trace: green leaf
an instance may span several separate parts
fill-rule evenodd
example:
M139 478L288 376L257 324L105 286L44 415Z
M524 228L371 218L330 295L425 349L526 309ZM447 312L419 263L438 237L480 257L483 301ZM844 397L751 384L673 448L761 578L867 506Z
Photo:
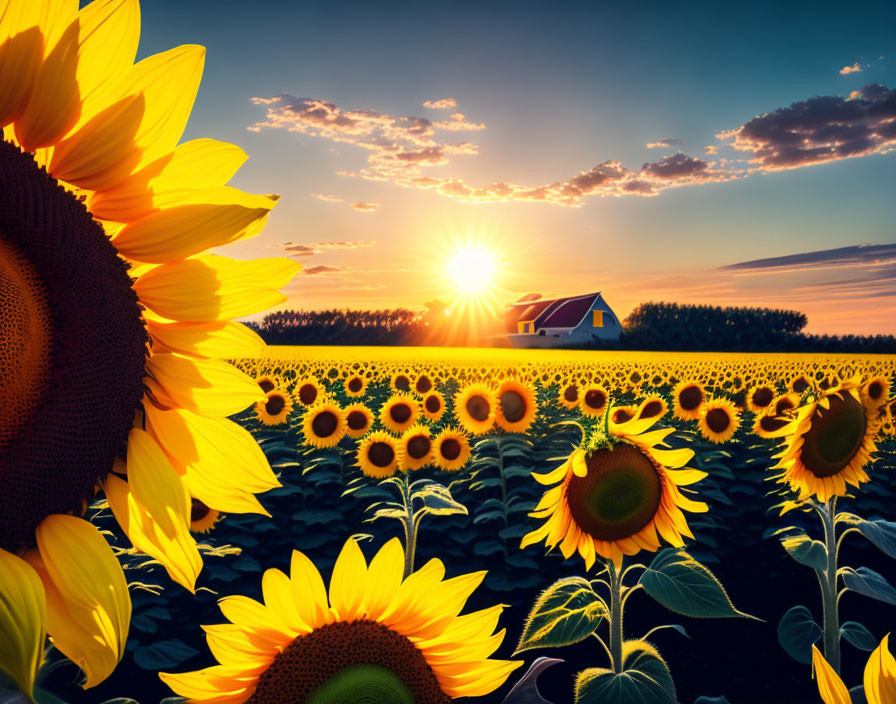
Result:
M818 571L824 571L827 566L827 548L821 541L811 539L807 534L803 533L782 539L782 545L790 556L797 562L810 567Z
M580 577L572 577L559 580L542 592L537 599L526 621L516 653L535 648L570 645L586 638L596 629L601 620L607 616L608 610L606 604L593 590L588 581Z
M640 583L648 594L668 609L674 612L697 618L717 618L736 617L755 618L737 610L730 601L722 585L708 569L682 550L667 548L658 553L640 579Z
M868 629L860 623L853 621L848 621L843 623L840 629L840 636L856 648L869 652L875 650L878 646L878 641Z
M432 483L413 493L412 498L422 500L424 506L417 511L417 515L427 514L438 515L467 514L468 509L453 498L448 488L440 484Z
M896 558L896 523L882 520L862 520L855 526L872 543L891 558Z
M177 639L171 639L158 642L150 646L140 646L134 652L134 662L143 669L153 671L174 667L194 656L200 652Z
M624 644L622 673L617 673L605 668L593 668L582 671L577 676L575 690L575 704L676 704L677 700L673 681L668 668L656 650L645 641L632 641Z
M845 586L853 591L889 604L896 605L896 591L881 574L867 567L861 567L857 569L847 568L842 568L842 575Z
M812 645L817 642L824 631L814 621L811 613L807 607L800 605L793 607L786 612L779 622L777 632L780 645L792 658L804 664L810 664L812 660L811 649Z

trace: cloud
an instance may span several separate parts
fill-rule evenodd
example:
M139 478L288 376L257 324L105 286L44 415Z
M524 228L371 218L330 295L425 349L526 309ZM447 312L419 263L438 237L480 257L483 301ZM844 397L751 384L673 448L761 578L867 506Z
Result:
M303 268L301 273L307 276L312 276L335 272L341 272L345 267L326 265L319 265L308 268Z
M896 91L877 84L870 84L863 87L860 94L848 99L837 96L817 96L754 118L735 130L719 133L718 138L732 146L735 150L752 153L751 163L755 170L770 171L788 169L888 151L896 147Z
M327 202L343 202L344 199L333 195L320 193L311 193L310 195L315 198Z
M276 245L291 256L301 257L310 256L331 250L351 250L371 247L375 245L377 241L369 240L361 240L357 241L338 241L305 243L287 242Z
M372 212L378 209L380 205L378 202L365 202L361 201L352 203L351 206L354 210L361 212Z
M853 63L855 64L849 66L845 66L839 70L839 75L847 75L863 71L858 62Z
M854 266L879 266L883 264L896 264L896 244L875 245L865 244L777 257L754 260L728 265L722 268L728 270L767 271L785 269L789 270L815 268L824 268Z
M423 106L432 109L452 109L456 107L456 100L450 97L433 101L424 101Z
M680 146L684 144L683 140L676 138L663 138L654 142L649 142L645 145L647 149L665 148L675 146Z
M790 169L836 160L896 150L896 91L872 83L846 97L818 96L754 117L739 127L716 134L718 143L704 147L704 157L719 157L710 161L679 151L633 170L614 160L605 160L577 174L533 185L504 180L475 185L443 171L434 175L429 170L450 168L456 157L478 155L476 143L448 138L458 132L475 132L486 128L484 124L469 120L462 112L453 112L449 120L437 121L411 116L394 116L367 109L344 109L319 98L299 98L285 94L272 98L252 98L255 104L265 106L266 119L249 126L249 130L282 129L353 145L367 152L367 165L355 171L336 171L343 176L390 183L407 188L431 191L445 197L473 203L520 201L579 207L590 197L655 196L668 189L700 184L718 183L747 178L752 174ZM649 148L669 147L684 143L675 137L648 143ZM365 213L376 209L378 204L361 202L350 206ZM453 109L444 99L425 104Z

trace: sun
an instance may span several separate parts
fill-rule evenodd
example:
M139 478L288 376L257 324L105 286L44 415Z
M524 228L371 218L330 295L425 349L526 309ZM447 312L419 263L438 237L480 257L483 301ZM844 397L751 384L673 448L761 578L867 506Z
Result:
M448 275L457 294L472 295L487 293L494 286L497 269L497 262L494 253L484 246L476 244L461 245L449 259L446 266Z

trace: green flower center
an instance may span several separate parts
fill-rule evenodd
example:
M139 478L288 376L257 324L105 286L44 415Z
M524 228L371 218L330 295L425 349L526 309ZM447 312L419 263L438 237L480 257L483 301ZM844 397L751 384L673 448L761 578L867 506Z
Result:
M388 669L374 665L357 665L347 668L333 677L308 697L307 704L415 704L414 696L402 680Z

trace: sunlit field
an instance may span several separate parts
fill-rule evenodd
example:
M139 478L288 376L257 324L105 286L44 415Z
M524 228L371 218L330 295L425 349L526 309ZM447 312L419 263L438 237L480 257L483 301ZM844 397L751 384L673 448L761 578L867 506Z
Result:
M828 660L838 659L844 681L860 683L867 658L889 629L880 615L896 608L896 593L886 580L893 570L896 451L891 394L896 358L880 356L619 353L505 349L270 347L264 357L233 360L265 391L267 400L233 418L253 434L283 486L258 496L271 517L213 510L194 497L191 517L205 561L195 597L170 587L163 568L119 541L135 604L127 660L100 691L154 702L170 694L154 673L191 671L214 664L200 628L180 625L223 623L216 600L229 594L271 600L261 573L275 567L289 574L292 550L299 550L320 570L325 584L345 558L345 540L354 535L368 561L386 544L394 547L405 578L438 565L447 578L479 572L463 612L499 609L476 663L492 662L503 683L480 700L499 703L539 657L560 658L559 663L537 660L538 686L548 702L598 702L615 677L613 661L622 661L626 670L650 674L655 701L695 702L700 697L727 697L727 701L815 701L817 683L805 676L815 645ZM826 574L828 550L850 532L834 559L836 576ZM120 531L101 509L98 520L120 536ZM416 581L419 600L436 587ZM851 593L837 607L836 592Z

